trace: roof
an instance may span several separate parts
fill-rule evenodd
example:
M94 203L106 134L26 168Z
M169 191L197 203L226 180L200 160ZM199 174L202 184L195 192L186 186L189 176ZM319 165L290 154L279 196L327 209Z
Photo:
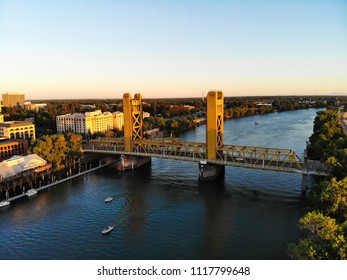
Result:
M21 142L24 142L28 140L23 139L12 139L0 137L0 145L7 144L13 144Z
M32 122L24 121L6 121L8 122L4 122L0 123L0 126L3 127L13 127L24 126L33 125L33 123Z
M24 171L25 171L37 168L43 166L47 164L47 162L39 156L35 154L29 154L31 155L23 156L14 156L9 159L2 162L0 162L0 179L5 179L16 175Z

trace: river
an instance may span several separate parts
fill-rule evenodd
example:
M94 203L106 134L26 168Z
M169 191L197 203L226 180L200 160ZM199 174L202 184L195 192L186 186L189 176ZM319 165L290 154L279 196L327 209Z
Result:
M301 195L301 175L230 167L226 167L224 178L214 182L198 183L198 165L194 163L156 159L152 159L151 165L123 174L117 174L112 165L56 186L40 193L35 197L21 199L4 208L0 208L0 259L199 259L287 259L287 243L297 242L302 234L296 223L307 209L306 199ZM302 157L306 141L312 132L313 122L317 109L304 110L241 118L225 122L225 143L229 144L292 148ZM185 141L205 142L205 124L193 130L182 134L181 139ZM115 223L117 227L108 235L100 235L104 225ZM110 203L105 204L104 199L112 194L117 198ZM259 124L255 126L254 121L258 120Z

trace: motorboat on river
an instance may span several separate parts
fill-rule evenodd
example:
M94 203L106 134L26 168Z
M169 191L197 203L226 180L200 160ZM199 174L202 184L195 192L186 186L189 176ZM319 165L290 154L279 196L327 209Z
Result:
M103 236L104 235L110 233L114 228L114 226L109 226L109 225L105 227L104 227L102 231Z
M108 197L104 200L106 204L107 203L110 202L115 199L113 198L115 197L110 196Z
M26 193L27 196L29 197L34 195L37 194L37 190L33 189L29 189Z
M0 207L4 207L9 205L11 203L9 201L5 200L4 201L0 201Z

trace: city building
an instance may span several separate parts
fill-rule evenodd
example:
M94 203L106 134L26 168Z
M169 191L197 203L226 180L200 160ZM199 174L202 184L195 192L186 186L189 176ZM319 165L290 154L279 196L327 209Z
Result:
M24 175L24 173L28 173L29 172L34 171L44 166L47 166L47 162L36 154L29 154L31 155L23 156L14 156L9 159L2 162L0 162L0 182L3 181L9 180L14 177L20 175Z
M123 112L117 111L113 113L114 119L114 129L116 129L120 131L123 130L124 122L124 116Z
M28 141L26 140L21 139L13 140L3 138L1 139L0 140L0 161L2 161L11 158L12 156L19 155L26 155L28 150Z
M20 121L8 121L4 122L0 122L0 137L4 138L15 139L21 139L34 140L35 138L35 126L32 122Z
M143 119L148 118L150 117L150 113L148 112L144 112L143 110Z
M87 112L83 114L79 113L60 115L56 116L57 133L61 133L66 132L71 132L81 134L91 133L92 134L99 132L105 132L109 130L116 129L122 129L124 124L124 116L122 112L117 112L113 113L107 112L102 113L100 109L92 112Z
M0 123L3 122L4 122L4 115L0 114Z
M80 109L81 111L88 110L93 110L97 107L96 106L95 104L82 104L81 106L80 104Z
M24 94L14 93L5 93L7 94L2 94L2 106L5 107L11 107L20 106L20 107L24 106L25 96Z
M32 110L38 112L39 112L40 109L47 109L47 104L45 103L32 103L29 101L25 101L24 104L24 109L28 110Z

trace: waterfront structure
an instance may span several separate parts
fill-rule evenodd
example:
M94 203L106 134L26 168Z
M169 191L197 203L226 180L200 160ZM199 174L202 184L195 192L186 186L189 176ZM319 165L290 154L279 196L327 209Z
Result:
M24 106L25 96L24 94L16 93L5 93L7 94L2 94L2 106L5 107L13 107L17 106L21 107Z
M43 159L39 156L35 154L31 154L26 156L14 156L7 160L0 162L0 182L12 179L21 175L25 175L25 173L35 172L35 170L38 170L47 165L47 161Z
M100 109L92 112L87 112L83 114L79 113L60 115L56 116L57 132L60 133L67 132L71 132L81 134L86 134L88 133L93 134L99 132L105 132L109 130L116 129L121 130L124 124L124 117L122 112L117 112L113 113L107 112L102 113Z
M12 139L21 139L34 140L35 138L35 126L32 122L24 121L7 121L5 122L1 122L0 125L0 137Z
M12 156L19 155L26 155L28 150L28 142L29 141L20 139L14 140L4 139L0 139L0 161L2 161L11 158Z

